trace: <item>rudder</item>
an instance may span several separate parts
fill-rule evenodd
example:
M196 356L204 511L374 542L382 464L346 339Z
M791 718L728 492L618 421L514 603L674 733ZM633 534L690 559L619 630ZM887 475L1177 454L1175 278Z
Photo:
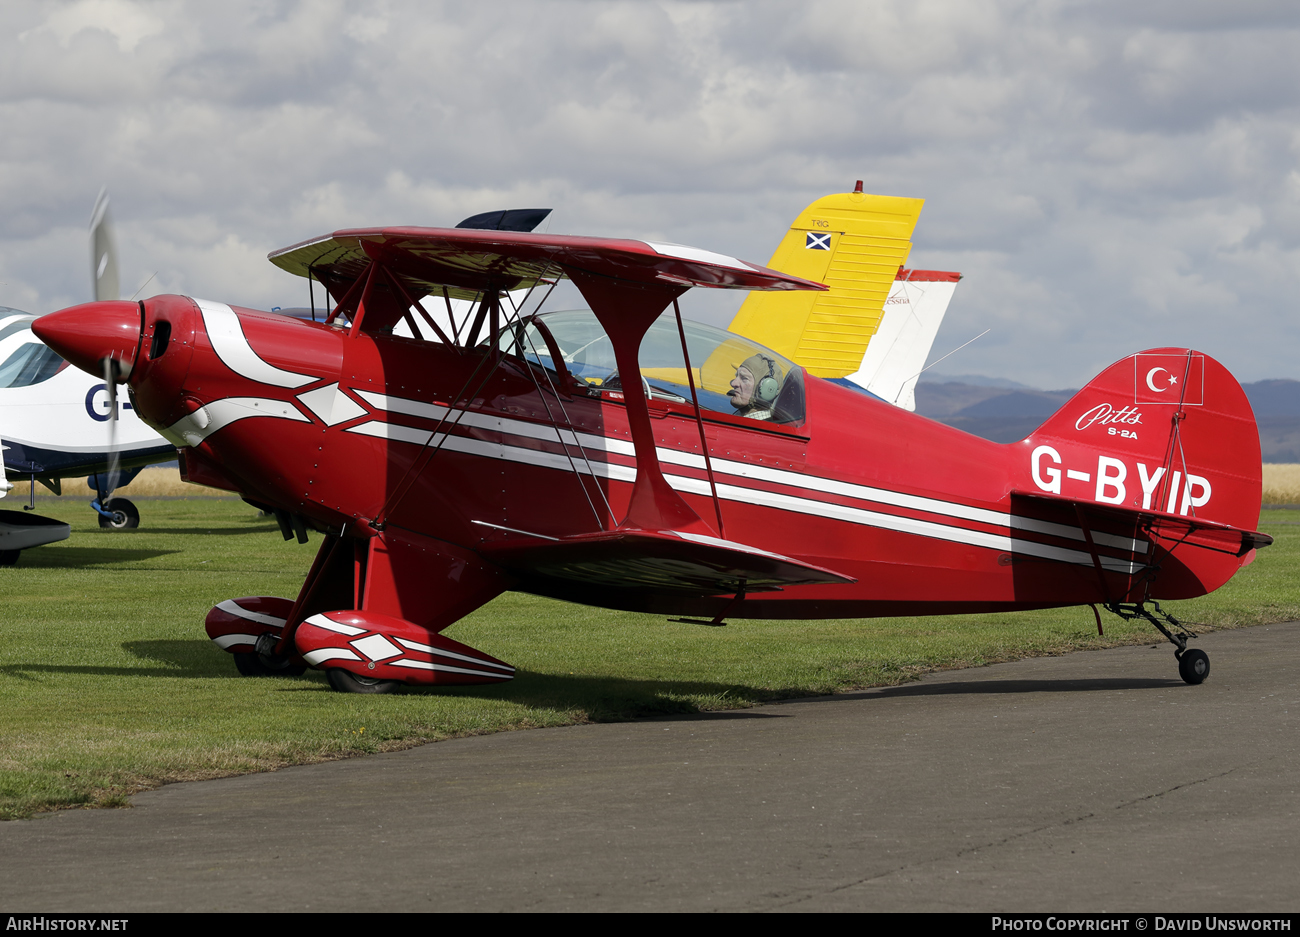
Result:
M1104 505L1190 517L1251 531L1258 524L1262 489L1260 441L1252 409L1242 387L1224 366L1206 354L1183 348L1156 348L1129 356L1107 368L1026 439L1015 445L1023 448L1030 479L1022 488Z
M768 263L774 269L827 284L829 292L751 292L729 326L729 330L752 339L803 365L815 376L840 379L858 370L869 342L879 326L885 302L900 267L906 262L923 200L866 194L860 191L826 196L810 204L796 219Z

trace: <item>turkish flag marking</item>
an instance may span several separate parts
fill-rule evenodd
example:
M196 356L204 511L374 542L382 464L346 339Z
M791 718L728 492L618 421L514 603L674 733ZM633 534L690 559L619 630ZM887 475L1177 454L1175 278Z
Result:
M1142 404L1164 404L1190 406L1200 406L1204 404L1204 355L1139 354L1134 356L1135 363L1134 382L1134 402Z

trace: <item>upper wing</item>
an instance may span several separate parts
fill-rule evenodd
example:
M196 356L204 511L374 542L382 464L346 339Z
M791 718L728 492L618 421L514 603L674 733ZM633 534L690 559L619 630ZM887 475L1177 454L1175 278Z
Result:
M315 276L337 296L376 260L423 295L446 287L451 297L471 299L487 290L507 290L547 277L566 276L572 269L636 284L664 284L752 290L826 290L824 285L712 252L668 243L492 230L394 227L344 230L272 252L268 259L284 270L302 276Z

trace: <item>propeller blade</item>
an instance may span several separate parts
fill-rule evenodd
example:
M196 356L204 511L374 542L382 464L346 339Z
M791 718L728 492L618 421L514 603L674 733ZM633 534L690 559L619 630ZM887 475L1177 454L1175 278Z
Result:
M94 297L96 301L120 299L120 288L115 240L113 234L107 189L102 188L97 198L90 222L91 269Z

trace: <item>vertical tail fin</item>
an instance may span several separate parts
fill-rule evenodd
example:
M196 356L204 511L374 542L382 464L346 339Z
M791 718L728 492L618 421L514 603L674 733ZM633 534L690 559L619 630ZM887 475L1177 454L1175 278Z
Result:
M1259 436L1252 409L1240 385L1224 366L1209 356L1184 348L1159 348L1128 356L1105 370L1025 440L1013 445L1023 447L1028 479L1024 489L1133 510L1192 517L1250 531L1259 523L1262 477Z
M771 268L827 284L829 292L752 292L731 323L730 330L759 342L803 365L809 372L820 377L841 378L860 370L869 341L881 324L885 302L911 249L910 240L924 200L855 193L828 195L809 205L796 219L769 262Z
M1246 394L1228 371L1214 359L1185 348L1159 348L1127 357L1104 371L1029 437L1010 446L1022 474L1010 497L1026 528L1050 532L1081 527L1096 566L1101 599L1107 601L1188 598L1214 591L1254 558L1254 550L1273 541L1256 531L1261 505L1261 463L1258 431ZM1128 576L1115 576L1128 565Z
M846 376L846 380L897 406L911 411L915 410L914 390L961 275L954 272L903 269L899 272L885 304L884 315L876 332L871 338L858 370Z

